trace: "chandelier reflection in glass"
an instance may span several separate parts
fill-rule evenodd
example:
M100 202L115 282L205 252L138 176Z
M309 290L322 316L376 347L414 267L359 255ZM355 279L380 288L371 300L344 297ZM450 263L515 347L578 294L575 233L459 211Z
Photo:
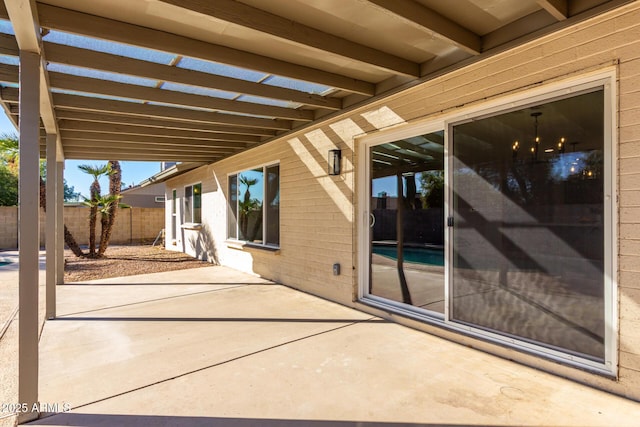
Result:
M597 154L589 151L576 151L576 146L580 142L568 142L564 136L558 139L552 138L558 141L544 148L542 138L539 132L539 128L540 124L539 119L544 113L535 110L530 115L533 119L533 135L530 145L517 140L512 143L511 148L513 163L524 165L523 159L519 160L519 154L524 145L528 153L530 153L530 163L533 164L549 163L549 174L553 180L580 179L594 179L599 175L598 168L594 167L594 163L598 163ZM567 151L567 144L571 145L570 150Z
M530 150L532 154L533 161L538 161L538 156L540 141L540 137L538 133L538 117L543 114L540 112L531 113L531 117L534 117L534 139L533 144Z

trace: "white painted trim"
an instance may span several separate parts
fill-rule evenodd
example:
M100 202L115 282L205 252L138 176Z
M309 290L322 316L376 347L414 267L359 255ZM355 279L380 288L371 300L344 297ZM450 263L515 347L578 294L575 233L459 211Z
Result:
M262 225L262 243L257 243L249 242L228 236L229 226L229 193L225 198L226 207L225 211L226 221L225 237L226 241L232 243L234 248L239 249L251 246L255 248L280 249L280 244L276 245L266 243L267 224L268 216L263 210ZM243 172L249 171L261 168L265 177L267 168L272 167L277 165L279 169L279 177L278 182L280 191L281 178L282 174L280 158L273 161L267 162L251 167L242 168L226 174L226 178L227 184L225 189L223 189L223 194L229 192L229 178L232 176L237 176ZM267 192L267 180L263 179L263 198ZM236 235L239 236L238 222L236 217ZM239 186L239 181L236 177L236 185ZM280 228L279 230L279 241L280 239Z
M177 188L171 188L170 191L169 215L170 225L171 234L169 239L167 239L167 244L170 240L173 245L177 242L178 218L178 197ZM165 204L165 210L167 205Z
M445 225L444 226L445 271L444 294L445 301L444 308L444 320L449 319L451 311L451 285L451 272L453 255L452 234L453 227L448 227L448 220L451 215L453 210L450 205L453 194L453 190L450 184L451 180L451 172L453 164L453 159L451 155L451 147L449 135L450 131L445 121L444 128L444 151L445 155L444 159L445 173L444 210Z
M58 223L57 216L59 212L57 208L58 198L58 177L61 172L58 168L59 164L57 160L57 144L58 136L54 134L46 134L46 163L47 179L45 184L46 190L46 202L47 208L45 226L46 262L46 280L45 315L47 319L54 319L56 316L56 286L58 262L57 258L59 254L56 248L57 238L62 230L58 230Z
M376 135L366 137L354 138L354 145L358 150L357 156L358 160L357 174L357 196L358 208L354 216L357 227L357 234L356 238L357 246L357 265L360 273L357 276L357 300L362 301L368 293L367 290L370 277L370 269L368 244L370 205L369 201L370 187L370 183L368 183L368 170L370 161L368 148L379 139L375 139Z
M386 130L355 138L359 149L358 157L360 161L358 166L358 179L360 184L358 198L359 213L356 215L358 228L357 248L358 252L358 265L360 269L358 288L358 298L373 301L383 305L391 306L396 310L414 313L434 319L439 319L443 316L436 312L427 311L409 306L369 294L368 289L370 278L369 251L369 231L370 205L371 183L369 178L370 148L382 144L416 136L445 130L445 139L446 136L445 120L437 119L422 120L418 123L402 125ZM447 154L445 145L445 181L447 174ZM445 203L445 219L447 214ZM445 256L445 272L447 263Z
M618 111L617 68L612 68L605 84L605 110L604 114L605 138L605 149L604 166L605 180L604 184L605 198L604 212L605 242L604 252L605 256L605 319L612 322L605 327L605 363L610 371L617 377L618 373L618 364L619 344L618 339L619 318L618 303L619 299L618 286L618 220L618 149L618 124L617 119Z
M39 54L20 50L20 84L19 105L21 113L19 125L19 152L20 156L19 173L19 263L18 286L19 290L18 345L18 402L26 404L30 409L38 400L38 362L39 354L38 343L40 327L38 309L39 301L39 153L40 115L39 111L40 99L39 85L41 61ZM23 423L38 418L38 411L19 413L18 422Z
M56 284L64 284L64 245L65 247L64 237L64 160L60 152L57 152L57 175L56 194L57 196L55 204L57 225L56 244L57 257L56 276Z
M271 166L278 164L279 166L281 163L279 159L275 160L258 164L253 165L255 166L246 167L231 171L231 172L227 173L227 178L232 175L237 175L242 172L255 169L268 167Z
M201 221L197 223L193 221L194 214L193 205L191 208L191 218L187 219L188 218L182 218L181 224L181 228L185 228L185 225L190 224L190 230L194 225L198 225L202 223L202 181L195 181L190 184L184 185L183 188L183 196L182 200L183 208L182 210L183 216L186 211L184 205L187 201L186 190L188 187L192 187L191 193L191 197L193 201L193 187L200 184L201 190L200 196L201 200L201 205L200 209L201 213Z
M617 352L618 320L617 303L618 299L617 286L617 209L613 199L617 193L616 164L617 125L616 92L617 75L615 67L609 67L605 69L547 84L504 97L502 102L498 99L473 107L466 108L462 114L458 116L452 114L446 122L448 131L452 126L474 119L485 117L567 97L588 90L600 87L604 87L604 127L605 131L604 142L605 162L604 205L605 219L604 226L605 262L604 282L605 360L601 363L544 346L453 322L447 315L445 322L447 326L474 336L528 351L534 354L608 375L617 376ZM447 146L451 149L451 140L447 138ZM449 230L449 239L451 239L453 230ZM451 293L451 280L447 287Z

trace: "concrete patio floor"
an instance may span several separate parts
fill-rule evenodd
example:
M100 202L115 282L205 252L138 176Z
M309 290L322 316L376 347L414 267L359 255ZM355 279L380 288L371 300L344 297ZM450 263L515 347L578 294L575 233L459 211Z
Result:
M51 415L32 423L36 425L109 426L327 426L454 425L488 425L637 426L640 419L640 404L419 332L225 267L202 268L58 286L58 319L46 322L40 342L40 403L71 407L69 412Z

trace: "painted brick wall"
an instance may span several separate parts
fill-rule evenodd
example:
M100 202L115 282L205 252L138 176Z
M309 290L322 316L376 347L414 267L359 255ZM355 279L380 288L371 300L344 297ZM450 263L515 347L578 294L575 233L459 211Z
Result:
M357 197L358 185L355 174L357 137L387 128L437 116L563 79L615 66L618 77L618 140L614 142L617 153L619 270L618 279L619 309L619 378L615 380L587 373L489 344L449 334L451 338L624 395L640 400L640 1L517 48L503 52L367 106L313 128L307 129L198 170L168 182L166 191L202 178L208 211L204 219L214 240L220 261L224 264L254 273L332 300L352 306L357 285ZM240 250L226 243L226 191L228 174L276 161L280 161L281 183L281 244L278 253L246 248ZM343 173L331 178L326 172L328 149L337 147L343 150ZM334 262L342 264L342 275L333 277L331 267ZM425 330L435 331L433 327L424 326Z
M218 264L218 242L214 240L211 229L223 214L226 205L215 202L218 186L209 166L205 166L186 173L166 183L166 204L167 208L164 216L166 235L166 249L181 251L198 258ZM183 213L185 186L192 185L202 183L202 227L197 229L183 227ZM172 192L175 188L177 199L176 203L177 215L177 235L173 235L171 218Z
M640 399L640 169L640 7L636 4L632 12L625 16L610 21L614 26L616 33L606 36L617 41L617 46L612 54L620 56L619 75L619 203L619 268L620 318L619 322L620 340L620 382L625 390L631 390L636 399ZM603 51L607 48L601 42L597 44Z

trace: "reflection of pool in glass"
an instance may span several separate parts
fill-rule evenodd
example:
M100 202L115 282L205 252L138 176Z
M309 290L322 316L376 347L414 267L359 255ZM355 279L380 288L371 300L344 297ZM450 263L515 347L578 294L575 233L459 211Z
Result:
M404 247L404 259L406 262L415 263L438 266L444 266L444 251L441 249L414 247ZM376 245L372 245L372 253L396 260L397 258L397 251L396 246Z

